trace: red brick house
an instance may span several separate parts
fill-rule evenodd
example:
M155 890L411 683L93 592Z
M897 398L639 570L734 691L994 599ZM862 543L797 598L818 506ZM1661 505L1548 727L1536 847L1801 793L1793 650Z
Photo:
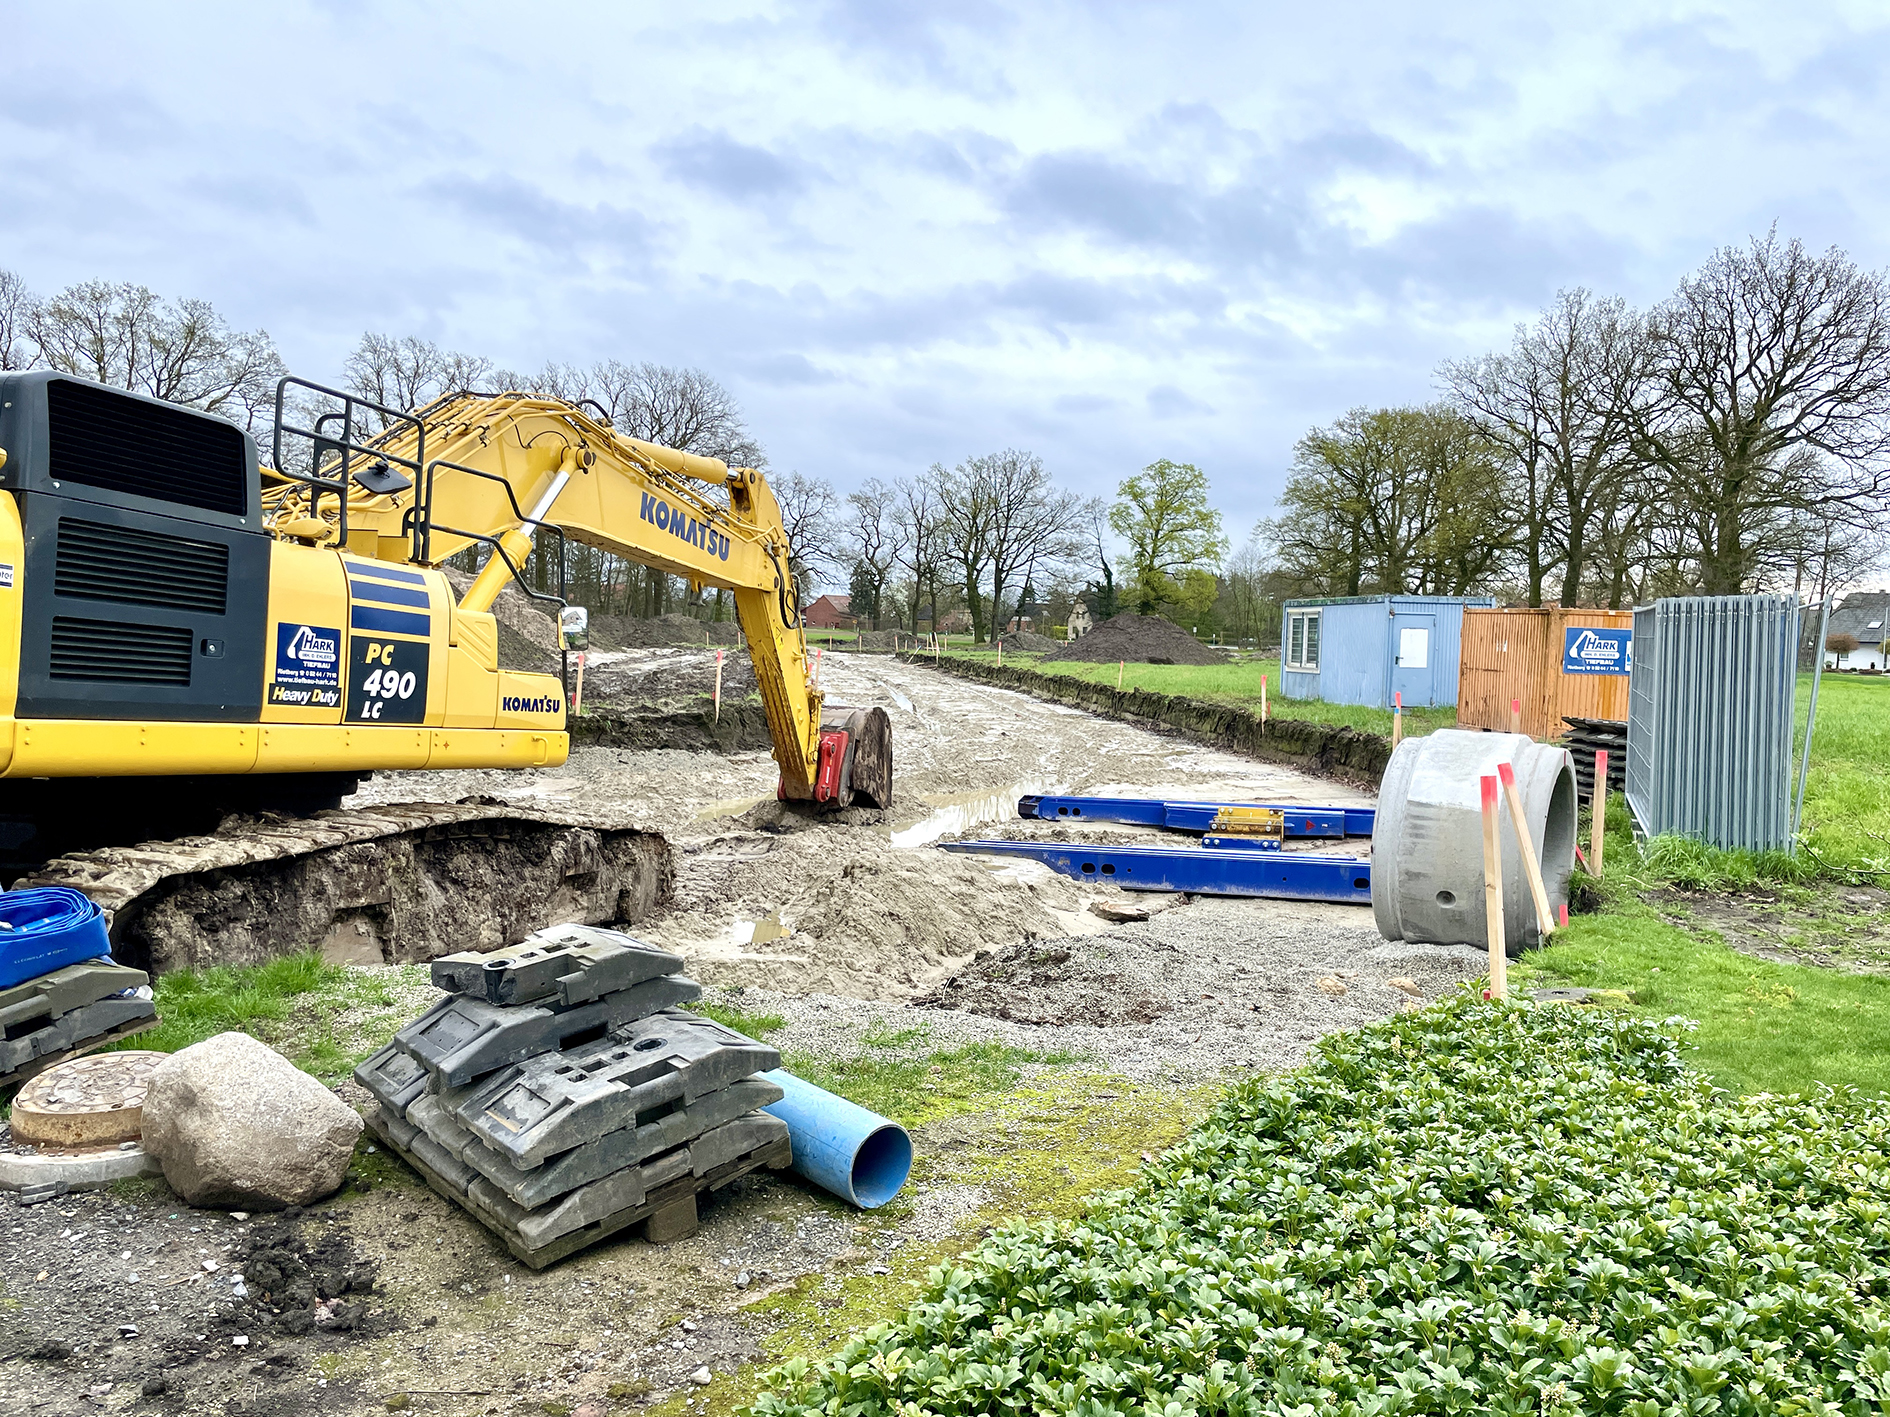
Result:
M850 596L845 594L821 596L809 605L804 612L804 623L808 628L831 629L853 629L857 621L850 613Z

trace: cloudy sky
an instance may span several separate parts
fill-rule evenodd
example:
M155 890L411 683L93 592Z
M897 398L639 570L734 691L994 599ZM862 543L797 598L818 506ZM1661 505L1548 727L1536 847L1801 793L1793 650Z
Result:
M1655 300L1714 248L1767 228L1890 264L1889 16L1881 5L1080 4L857 0L828 4L99 4L9 5L0 65L0 260L41 292L93 277L208 298L239 324L268 328L297 372L331 379L362 330L418 334L519 367L611 357L702 366L737 392L774 464L852 484L1011 445L1037 451L1064 481L1100 493L1157 456L1201 463L1237 539L1273 503L1297 436L1352 406L1430 398L1438 361L1488 348L1566 284Z

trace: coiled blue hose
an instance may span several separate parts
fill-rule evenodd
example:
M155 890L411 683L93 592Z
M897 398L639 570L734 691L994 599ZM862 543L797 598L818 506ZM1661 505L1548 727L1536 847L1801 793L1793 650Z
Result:
M34 887L0 893L0 988L7 988L77 962L109 956L110 942L105 916L98 905L80 891L64 887Z

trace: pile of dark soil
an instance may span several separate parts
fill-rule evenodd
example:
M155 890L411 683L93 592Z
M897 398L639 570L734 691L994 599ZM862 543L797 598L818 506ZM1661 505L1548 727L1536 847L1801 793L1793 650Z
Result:
M706 622L676 611L655 619L594 615L589 620L590 645L594 648L604 650L647 648L675 645L713 646L734 646L744 643L739 626L735 621Z
M1224 657L1172 622L1158 616L1144 616L1125 612L1108 620L1070 644L1046 655L1046 660L1104 663L1119 661L1137 663L1203 665L1224 663Z
M1110 1026L1150 1022L1171 1012L1173 1004L1146 991L1138 980L1110 966L1107 946L1086 948L1074 941L1045 941L1028 932L1023 941L999 949L980 951L972 963L914 1002L914 1007L948 1009L1025 1024Z
M1036 654L1053 655L1066 648L1065 642L1028 631L1009 631L996 638L1008 650Z

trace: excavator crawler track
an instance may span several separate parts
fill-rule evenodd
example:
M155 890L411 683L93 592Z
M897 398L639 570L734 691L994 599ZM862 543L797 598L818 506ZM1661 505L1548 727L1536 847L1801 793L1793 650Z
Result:
M85 892L110 914L114 958L154 974L213 965L254 964L313 948L337 963L417 963L463 950L493 950L555 923L634 924L669 902L675 869L664 837L601 818L536 811L490 800L471 799L460 803L409 803L291 817L229 818L214 834L73 853L48 862L16 885L67 885Z

